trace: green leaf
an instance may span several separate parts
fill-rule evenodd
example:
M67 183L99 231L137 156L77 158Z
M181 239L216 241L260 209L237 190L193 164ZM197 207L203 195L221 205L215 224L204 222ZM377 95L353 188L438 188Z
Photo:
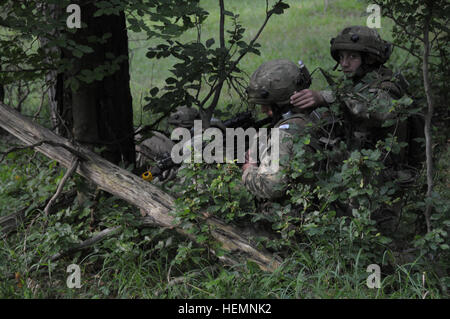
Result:
M146 53L146 57L150 59L154 58L157 54L157 52L153 51L149 51Z
M289 9L287 8L291 7L287 4L282 2L279 2L274 6L272 10L269 11L269 14L275 14L280 15L278 14L283 14L285 9Z
M76 48L77 49L83 52L84 53L91 53L95 51L91 48L91 47L83 45L77 45Z
M215 42L215 39L213 38L211 38L207 40L206 43L205 42L207 48L211 47Z
M74 78L73 78L70 83L71 90L74 92L78 91L78 90L80 86L79 81Z
M72 52L73 55L78 58L81 58L84 54L83 52L77 49L73 49Z
M170 77L166 79L165 82L170 85L170 84L174 84L178 82L175 78Z
M155 87L151 89L150 92L150 93L152 97L156 96L159 91L159 88Z

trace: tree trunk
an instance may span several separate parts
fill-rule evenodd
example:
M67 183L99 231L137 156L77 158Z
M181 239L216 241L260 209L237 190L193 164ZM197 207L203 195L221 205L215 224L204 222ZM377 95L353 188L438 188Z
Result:
M0 103L4 103L4 99L5 95L4 87L2 83L0 83ZM0 66L0 72L1 70L1 64Z
M0 103L0 126L21 140L27 145L32 145L44 141L48 141L35 148L45 155L57 161L65 167L69 167L76 156L80 159L80 164L77 169L77 173L94 183L100 188L124 200L141 209L143 225L156 225L162 227L177 228L178 232L192 238L184 229L178 228L174 223L175 217L170 213L174 206L174 198L160 190L160 189L123 169L106 160L88 149L72 144L66 139L55 134L49 130L36 124L4 104ZM227 224L214 217L203 217L205 223L209 224L213 238L222 244L222 248L233 253L237 253L241 256L257 263L262 269L272 271L280 265L280 261L268 252L259 250L242 235L242 230ZM234 259L227 256L220 256L219 258L230 263L235 263Z
M61 123L63 108L62 100L58 96L58 87L62 83L58 83L62 78L56 70L49 70L45 76L45 81L48 88L47 92L50 116L50 120L53 129L58 135L67 136L71 132L65 132L63 128L63 123ZM55 29L39 37L39 41L41 48L43 48L46 55L44 59L44 62L50 65L55 65L55 61L52 61L52 56L58 56L62 57L62 53L60 49L56 47L48 48L47 45L50 39L56 38L60 36L58 29ZM48 21L55 21L61 16L62 8L56 4L40 3L37 6Z
M74 62L74 69L71 76L77 75L83 70L94 70L102 65L107 69L114 65L114 59L123 58L118 64L119 68L114 74L105 77L100 81L96 81L89 83L81 82L80 87L76 92L72 92L73 128L74 138L81 143L92 146L106 147L102 152L102 156L114 163L124 162L130 164L135 162L132 100L129 83L130 82L128 52L128 39L124 11L117 15L105 15L94 17L97 8L92 1L81 1L82 22L88 25L78 30L73 34L73 39L76 43L90 47L95 51L78 58L71 57ZM103 43L92 43L87 40L93 37L102 38L107 34L112 35Z
M431 122L434 110L434 104L429 76L429 64L430 48L429 35L430 17L427 17L424 28L424 36L423 40L424 44L423 63L422 70L423 68L423 80L425 93L427 100L427 111L425 115L425 126L424 128L426 151L427 186L427 190L426 197L431 201L433 189L433 162L432 145ZM426 222L427 232L431 232L431 214L433 206L432 203L428 202L424 211Z

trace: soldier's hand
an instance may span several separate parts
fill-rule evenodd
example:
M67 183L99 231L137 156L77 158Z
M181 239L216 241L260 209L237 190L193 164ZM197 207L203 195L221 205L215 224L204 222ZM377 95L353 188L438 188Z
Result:
M242 172L243 172L248 168L251 166L253 166L257 167L258 166L254 163L245 163L242 167Z
M302 110L314 107L317 107L326 104L326 103L323 98L319 92L308 89L305 89L299 92L294 92L290 99L290 103L295 107L297 107Z
M243 173L249 166L257 166L257 163L253 158L250 153L250 148L245 154L245 163L242 168Z
M251 164L255 164L256 166L257 162L257 161L255 157L250 151L250 148L245 154L245 162L246 164L250 163Z

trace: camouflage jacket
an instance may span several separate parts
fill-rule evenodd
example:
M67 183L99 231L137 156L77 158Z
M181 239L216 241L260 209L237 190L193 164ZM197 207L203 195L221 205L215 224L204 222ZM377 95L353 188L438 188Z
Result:
M258 167L254 166L249 166L244 172L242 176L242 180L246 188L257 197L263 199L275 199L283 196L288 186L289 177L281 171L289 163L289 159L293 157L293 136L297 134L301 134L305 129L309 119L303 114L292 115L279 121L274 127L279 129L279 155L280 161L277 170L274 171L271 166L272 156L271 144L270 140L260 154L260 164Z
M398 141L406 141L406 128L405 123L397 122L398 115L394 101L402 97L403 93L401 87L392 80L392 72L383 67L378 71L373 71L368 73L356 83L349 81L340 88L335 91L320 91L322 96L328 104L339 103L340 108L344 111L344 122L346 139L350 149L373 148L378 140L384 139L390 133L398 137Z

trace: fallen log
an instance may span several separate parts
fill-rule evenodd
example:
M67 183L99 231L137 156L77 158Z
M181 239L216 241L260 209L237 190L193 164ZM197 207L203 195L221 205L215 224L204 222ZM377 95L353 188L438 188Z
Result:
M180 233L192 238L186 231L174 224L174 216L170 213L174 207L174 198L153 185L143 180L137 176L109 162L90 150L71 143L66 139L35 123L23 116L12 108L0 102L0 126L8 132L22 141L27 145L36 145L35 149L67 168L71 166L72 161L77 158L80 162L75 172L96 184L101 189L124 200L141 209L143 226L147 225L174 228ZM259 250L243 235L241 230L225 223L214 217L203 217L206 224L210 225L212 237L220 243L223 249L255 262L262 270L273 271L280 265L280 260L266 251ZM230 256L218 256L226 262L236 262L231 253Z

